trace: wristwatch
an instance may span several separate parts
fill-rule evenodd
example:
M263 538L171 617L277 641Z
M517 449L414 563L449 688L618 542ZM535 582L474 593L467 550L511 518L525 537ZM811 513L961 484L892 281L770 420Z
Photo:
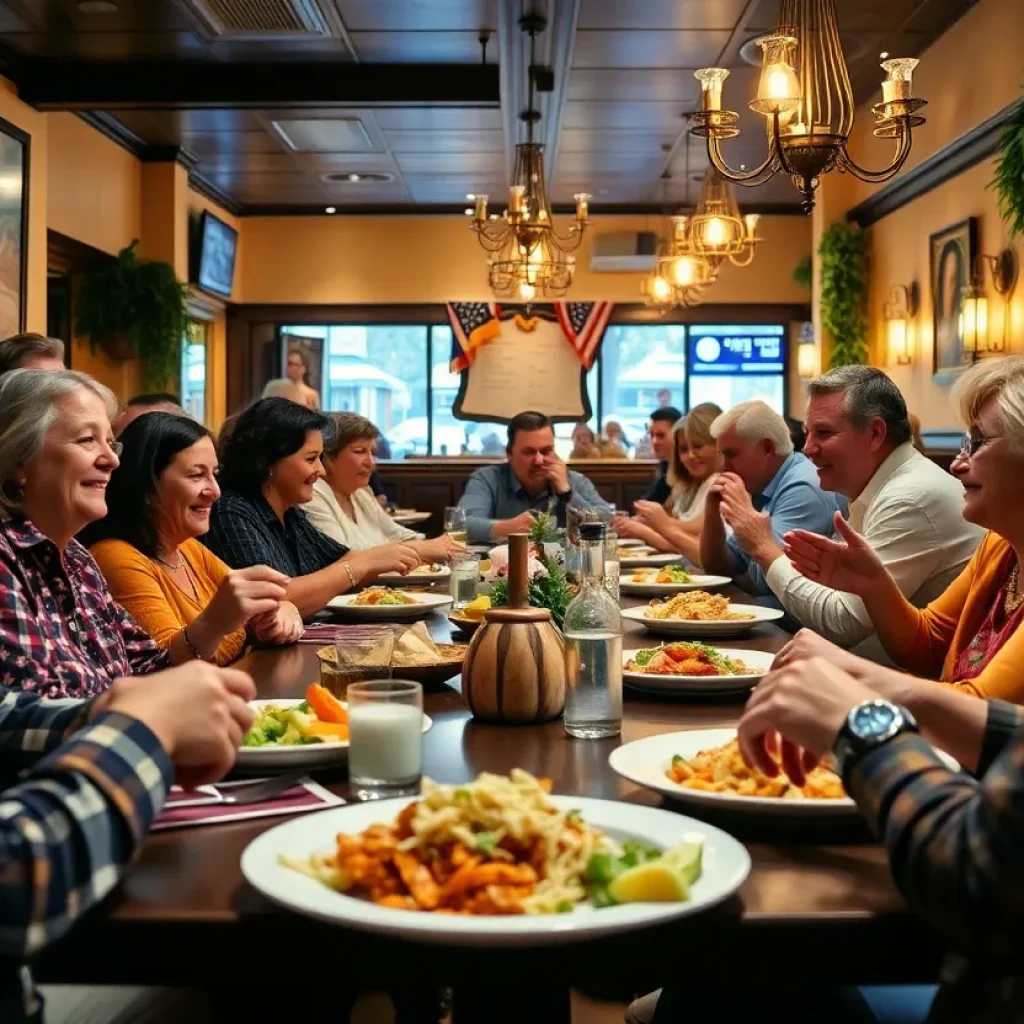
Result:
M882 699L861 702L850 711L833 745L833 753L838 774L845 780L848 772L865 754L905 732L918 732L917 722L907 709Z

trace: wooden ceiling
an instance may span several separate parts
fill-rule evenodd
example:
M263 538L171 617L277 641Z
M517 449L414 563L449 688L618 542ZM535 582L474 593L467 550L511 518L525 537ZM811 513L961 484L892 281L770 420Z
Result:
M364 212L446 212L463 208L471 191L504 197L525 94L527 52L517 24L525 0L105 0L0 0L0 70L17 83L24 99L45 110L76 110L145 160L177 155L192 167L193 182L240 213L322 213L327 206ZM726 105L744 112L741 136L725 145L733 165L759 163L764 147L763 126L746 109L758 73L740 56L743 44L773 29L779 0L537 0L550 22L538 43L538 61L554 71L554 90L540 97L549 184L555 203L569 203L577 190L593 192L593 210L647 210L694 201L706 159L703 141L687 136L685 115L699 100L694 68L720 64L733 70L726 86ZM857 101L869 100L880 88L879 53L917 56L971 5L972 0L835 0ZM745 209L795 210L797 195L787 179L779 177L740 196ZM491 35L483 64L480 32ZM880 142L878 163L888 162L888 150Z

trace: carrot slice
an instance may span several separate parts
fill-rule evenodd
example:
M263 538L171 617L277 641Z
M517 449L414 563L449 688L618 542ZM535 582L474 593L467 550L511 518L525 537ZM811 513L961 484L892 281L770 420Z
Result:
M319 737L325 739L335 739L341 741L347 741L349 738L349 728L347 724L343 723L326 722L318 720L310 724L307 731L307 735L311 737Z
M348 724L348 715L346 709L329 690L317 683L311 683L306 692L306 699L321 722Z

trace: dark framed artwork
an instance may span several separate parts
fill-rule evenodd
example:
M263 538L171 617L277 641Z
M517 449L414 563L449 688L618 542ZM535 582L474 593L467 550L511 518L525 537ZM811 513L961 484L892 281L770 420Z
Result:
M30 136L0 117L0 339L25 330L26 314Z
M961 312L964 295L971 282L973 263L977 251L978 219L972 217L930 235L930 280L933 315L933 376L940 379L950 379L966 369L970 363L963 350Z

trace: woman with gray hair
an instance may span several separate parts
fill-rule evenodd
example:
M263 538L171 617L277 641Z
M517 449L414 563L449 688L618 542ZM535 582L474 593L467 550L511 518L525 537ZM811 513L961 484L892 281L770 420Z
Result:
M113 439L110 420L118 405L111 391L82 372L18 369L0 377L0 677L20 689L37 691L42 697L89 697L104 691L118 677L147 674L171 666L172 660L112 598L93 557L74 538L85 526L106 516L106 489L122 446Z

